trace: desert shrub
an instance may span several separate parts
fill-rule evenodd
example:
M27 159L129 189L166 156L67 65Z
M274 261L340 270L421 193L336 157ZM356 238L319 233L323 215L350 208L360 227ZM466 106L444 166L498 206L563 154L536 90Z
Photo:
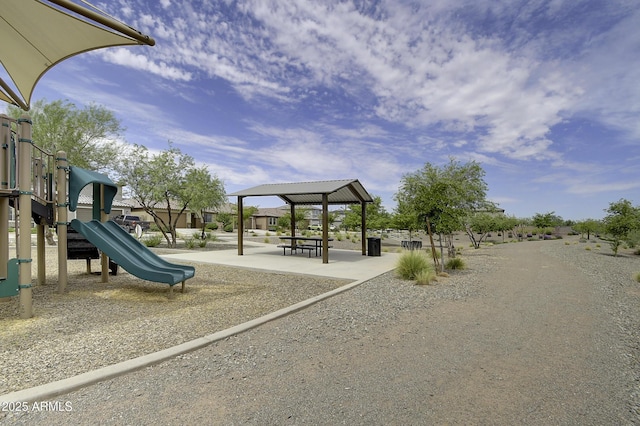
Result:
M465 269L466 265L462 258L457 257L449 259L446 263L444 268L454 270L459 269Z
M228 224L226 225L225 225L223 229L225 233L226 232L233 232L234 228L233 229L233 224Z
M437 259L439 259L441 258L441 254L439 249L436 249L435 251L435 255ZM427 253L429 257L432 257L432 252L430 248L427 248Z
M585 249L585 250L590 251L591 249L591 247L590 246L586 246Z
M640 255L640 249L638 249L634 251L633 254L636 255Z
M161 242L163 238L162 235L158 234L150 234L152 235L147 235L142 241L143 244L148 247L157 247Z
M636 281L640 283L640 272L638 272L637 274L636 272L635 279Z
M192 249L195 248L196 240L196 239L192 237L189 237L184 239L185 243L185 247L188 249Z
M206 224L205 228L209 230L217 230L218 228L218 224L216 223L210 223Z
M263 242L268 244L269 242L270 244L270 240L268 236L264 238Z
M433 282L437 281L437 275L432 265L430 263L430 267L422 270L418 272L415 278L417 285L427 285Z
M414 280L420 272L433 267L430 260L425 255L422 251L414 250L416 251L405 251L399 258L396 267L396 271L397 275L406 280Z

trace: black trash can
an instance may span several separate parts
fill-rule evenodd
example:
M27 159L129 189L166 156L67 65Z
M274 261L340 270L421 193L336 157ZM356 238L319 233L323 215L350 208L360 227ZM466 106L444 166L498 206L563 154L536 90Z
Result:
M368 256L381 256L381 238L379 237L369 237L367 238L368 242Z

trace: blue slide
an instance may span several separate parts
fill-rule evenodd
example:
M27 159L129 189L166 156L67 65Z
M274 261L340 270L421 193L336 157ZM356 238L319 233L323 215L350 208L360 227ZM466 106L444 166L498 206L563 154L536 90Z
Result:
M138 277L149 281L165 283L172 286L195 276L195 268L190 266L173 264L156 255L113 221L102 222L95 220L84 222L74 219L70 225L90 242L130 273Z

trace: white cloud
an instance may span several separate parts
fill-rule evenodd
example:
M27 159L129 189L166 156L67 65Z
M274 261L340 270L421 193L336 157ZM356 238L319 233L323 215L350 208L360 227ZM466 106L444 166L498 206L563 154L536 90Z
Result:
M136 69L154 74L170 80L179 81L189 81L192 77L191 73L187 72L163 62L156 62L152 61L145 55L133 53L130 49L124 48L114 48L101 51L101 56L108 62Z

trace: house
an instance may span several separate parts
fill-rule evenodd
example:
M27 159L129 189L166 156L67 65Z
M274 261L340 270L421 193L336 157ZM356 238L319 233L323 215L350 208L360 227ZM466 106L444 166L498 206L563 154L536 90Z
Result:
M280 207L268 208L260 208L252 216L244 226L248 229L271 230L275 230L280 218L290 213L290 205L285 205ZM317 206L304 206L305 212L305 219L308 222L306 226L311 227L320 227L322 223L322 209ZM334 217L333 225L337 227L341 224L344 218L344 210L336 210L330 212Z
M82 189L78 198L77 208L75 212L69 212L70 216L69 220L76 218L82 222L86 222L93 219L93 185L88 185ZM119 215L131 214L132 205L128 202L122 199L121 188L117 193L113 201L110 215L111 217Z
M247 229L270 230L275 230L278 224L278 220L289 212L289 208L276 207L278 208L259 208L257 212L255 212L245 225Z

